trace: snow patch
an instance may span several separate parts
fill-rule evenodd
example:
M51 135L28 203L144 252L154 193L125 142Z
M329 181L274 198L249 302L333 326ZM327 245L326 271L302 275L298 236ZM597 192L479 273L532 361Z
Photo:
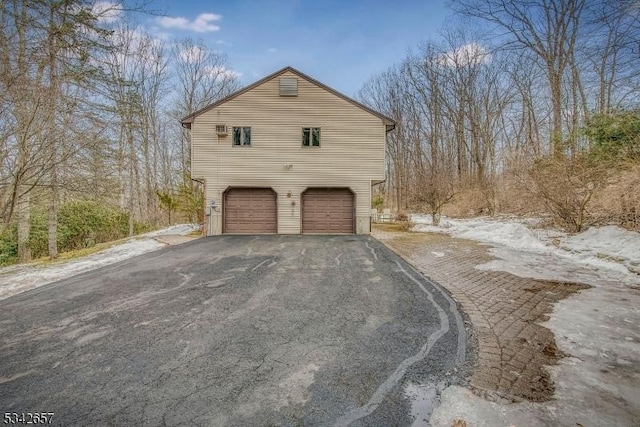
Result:
M430 215L416 215L411 218L416 224L414 232L438 232L491 245L490 253L496 259L475 267L481 270L504 271L518 276L536 279L585 283L593 286L555 304L549 321L543 324L553 332L559 349L572 356L562 359L558 365L548 368L556 387L555 400L540 403L526 402L508 405L487 401L460 387L449 387L442 393L440 406L435 409L429 423L434 426L451 426L454 419L461 419L474 426L513 425L543 426L553 425L633 425L640 414L640 396L637 385L640 372L640 296L636 289L640 281L640 234L613 226L591 228L574 236L554 229L529 229L540 222L511 218L442 219L443 227L433 227Z
M200 224L179 224L168 227L164 229L153 231L139 236L142 237L153 237L163 235L188 235L193 232L201 229Z
M166 246L152 239L145 240L132 240L122 244L88 256L80 259L59 264L47 265L27 265L17 270L11 270L11 274L5 276L0 269L0 300L25 291L88 271L155 250Z
M585 256L615 261L621 263L631 271L640 274L640 233L631 232L616 226L606 226L598 228L593 227L582 233L562 239L559 244L560 248L581 256Z
M489 243L498 244L509 248L534 252L545 252L549 249L546 245L536 238L530 230L522 224L514 223L474 223L465 230L461 229L456 233L458 237Z
M499 259L477 267L483 270L504 271L523 277L551 280L578 281L589 284L595 285L603 279L619 281L631 285L640 283L640 233L630 231L614 226L592 228L580 234L572 235L553 229L532 230L525 224L535 224L540 221L528 221L518 218L498 218L454 219L443 217L438 227L432 225L431 215L412 215L411 219L416 225L412 231L445 233L455 237L469 239L494 246L490 252Z
M474 240L484 243L498 244L512 248L533 251L545 251L549 248L537 238L529 228L522 224L515 222L502 222L482 218L471 220L458 220L442 217L439 226L433 226L431 215L412 215L411 219L416 225L412 231L427 232L437 232L451 234L452 236Z
M23 292L79 274L162 248L166 245L157 241L153 237L165 235L187 235L200 227L194 224L180 224L163 229L140 235L123 243L85 257L59 263L45 265L29 264L5 267L0 269L0 300L8 298L19 293Z

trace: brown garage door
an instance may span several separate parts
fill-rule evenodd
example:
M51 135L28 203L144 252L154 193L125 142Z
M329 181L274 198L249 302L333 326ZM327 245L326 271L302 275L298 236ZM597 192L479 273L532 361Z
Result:
M313 188L305 191L302 196L302 227L303 233L354 233L354 197L350 190L346 189L321 189Z
M249 234L258 233L277 233L277 227L276 193L268 188L236 188L228 190L225 194L224 203L224 233L245 233Z

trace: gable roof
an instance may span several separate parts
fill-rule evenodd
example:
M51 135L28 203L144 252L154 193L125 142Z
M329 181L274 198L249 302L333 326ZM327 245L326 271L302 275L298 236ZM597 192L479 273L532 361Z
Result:
M181 119L181 123L183 127L190 128L196 117L235 98L240 95L251 90L264 83L287 72L291 72L299 77L308 81L363 110L381 119L386 126L386 131L389 132L395 128L395 121L388 117L343 94L324 84L297 70L290 66L288 66L259 80L209 105L204 107Z

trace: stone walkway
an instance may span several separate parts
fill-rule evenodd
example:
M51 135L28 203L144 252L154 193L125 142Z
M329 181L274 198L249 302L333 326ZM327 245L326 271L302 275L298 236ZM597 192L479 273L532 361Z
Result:
M554 387L544 366L554 364L563 356L557 348L552 332L538 324L546 321L554 303L585 287L579 284L536 280L518 277L504 272L482 271L475 268L494 259L488 252L488 248L473 241L454 238L443 234L387 231L382 227L374 226L373 235L412 264L425 275L447 288L469 316L473 325L474 335L478 343L478 356L471 382L472 389L484 397L492 400L500 398L516 401L543 401L553 398Z

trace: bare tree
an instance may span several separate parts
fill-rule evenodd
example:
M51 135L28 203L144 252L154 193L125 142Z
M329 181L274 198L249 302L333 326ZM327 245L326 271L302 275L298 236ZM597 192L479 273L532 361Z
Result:
M584 26L582 40L579 50L579 59L588 66L582 67L581 72L586 75L585 80L592 89L586 91L588 96L593 97L594 110L600 113L605 113L613 109L627 106L637 98L640 82L640 76L637 72L640 60L638 42L640 38L640 8L636 0L619 0L614 2L608 1L592 1L587 4L587 18Z
M187 38L175 44L172 49L172 57L175 68L175 88L176 98L172 113L177 121L197 110L222 98L239 89L237 74L228 67L226 55L214 51L203 42ZM181 179L178 184L178 192L181 198L182 211L189 221L197 220L203 221L203 189L200 184L191 180L191 152L189 134L189 130L182 128L177 140L180 157L180 175ZM162 189L166 193L168 189Z
M407 113L407 102L406 91L403 87L404 83L403 74L399 69L394 68L386 72L374 77L367 82L360 91L358 96L361 101L375 109L393 118L396 122L396 126L393 132L387 134L386 154L389 161L387 167L387 193L392 195L391 200L391 205L399 209L406 209L409 197L408 193L410 184L408 178L410 171L412 150L410 146L411 140L409 127L410 119Z
M116 161L120 184L120 204L129 212L129 234L133 236L135 219L157 217L156 193L157 187L156 166L157 154L161 151L159 147L165 143L160 118L161 110L160 99L167 85L168 69L163 43L155 39L141 29L127 23L121 23L111 36L115 48L104 59L104 71L108 76L104 90L118 124L117 135Z
M0 209L4 231L10 225L17 208L19 257L22 262L30 259L29 240L31 200L30 193L37 189L49 200L49 253L52 258L57 255L56 231L57 221L56 217L59 188L59 166L66 161L71 150L64 146L63 130L69 125L77 104L75 87L88 76L90 67L88 58L94 50L100 47L105 32L99 25L91 5L77 0L61 2L25 1L17 0L0 4L0 86L6 95L1 127L6 131L2 145L15 153L4 156L0 193Z
M177 97L173 111L176 119L180 119L207 105L212 103L239 89L239 83L236 74L228 67L227 58L225 54L214 51L203 42L194 40L190 38L186 38L175 44L172 48L172 58L175 68L175 90ZM182 161L181 169L190 175L190 148L188 131L183 128L180 140L180 149Z
M636 108L640 85L640 58L635 50L640 33L638 1L574 0L463 0L450 3L468 25L489 24L481 28L489 37L463 27L451 26L443 31L439 40L423 43L401 63L368 80L359 95L363 102L393 117L397 122L396 130L387 137L388 170L387 185L396 207L426 207L437 218L443 207L458 193L457 201L467 197L476 211L495 213L508 197L500 194L502 190L515 188L513 177L526 175L529 182L527 189L554 216L565 215L565 225L574 230L581 228L594 191L602 187L603 173L587 174L589 168L601 170L583 159L590 146L584 128L594 111L608 111L614 107ZM570 196L554 189L555 181L578 195L567 203L570 207L558 207Z
M178 184L191 189L189 148L184 135L172 131L174 120L224 96L238 88L237 75L226 66L226 57L199 43L184 41L182 48L174 47L177 66L171 69L169 59L170 50L160 41L147 34L124 15L124 6L117 2L71 0L51 2L40 0L12 0L0 3L0 232L17 230L19 260L30 260L32 220L46 213L48 217L48 253L51 258L56 258L59 244L58 207L70 200L84 197L105 204L118 204L129 213L129 234L134 234L136 221L157 225L162 216L157 196L159 189L175 189ZM179 90L170 93L169 80L173 70ZM38 237L38 256L43 252L42 239ZM141 9L134 5L128 8L128 12Z
M563 82L573 62L576 49L576 41L586 0L535 0L531 1L515 0L462 0L451 3L455 10L462 14L482 19L506 31L509 37L506 47L521 48L529 50L539 58L545 70L552 107L551 136L551 144L554 155L562 157L564 148L563 134Z
M47 181L49 201L48 212L48 251L50 259L57 258L57 213L60 194L59 166L67 161L77 149L77 145L67 143L68 130L73 124L73 119L79 111L79 102L78 95L82 86L86 87L94 68L86 58L108 48L105 38L106 30L97 25L97 14L89 7L79 0L71 0L64 2L45 2L43 22L40 27L44 35L45 55L41 64L44 69L45 91L47 99L46 112L46 122L42 140L46 146L49 163ZM111 7L119 7L118 3L113 3Z

